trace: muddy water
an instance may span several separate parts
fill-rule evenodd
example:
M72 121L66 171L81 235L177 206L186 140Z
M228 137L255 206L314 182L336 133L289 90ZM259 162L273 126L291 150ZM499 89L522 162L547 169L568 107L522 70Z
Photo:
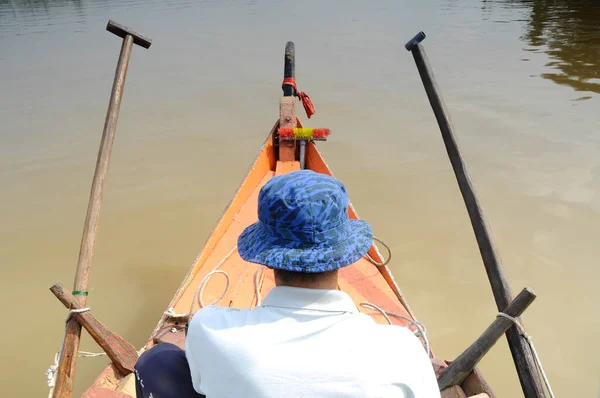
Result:
M150 50L134 48L114 150L94 265L89 303L97 317L136 345L142 344L219 217L277 115L285 41L296 41L298 85L310 94L318 109L311 125L333 128L332 140L320 146L337 176L347 185L356 208L394 250L393 271L428 333L438 356L453 358L478 335L495 316L494 302L437 128L410 55L401 45L420 29L427 32L426 48L449 107L478 192L514 291L529 285L540 296L524 317L558 396L597 396L600 387L598 258L600 214L600 6L594 1L466 1L438 0L426 2L236 1L0 1L0 259L6 322L2 329L3 353L0 368L5 396L42 396L47 392L44 374L60 344L65 311L46 289L55 282L72 283L91 178L120 42L103 29L109 17L133 27L156 40ZM521 395L505 341L501 341L480 364L501 398ZM104 357L78 361L77 392L81 392L106 363ZM96 352L95 344L86 338L82 348Z

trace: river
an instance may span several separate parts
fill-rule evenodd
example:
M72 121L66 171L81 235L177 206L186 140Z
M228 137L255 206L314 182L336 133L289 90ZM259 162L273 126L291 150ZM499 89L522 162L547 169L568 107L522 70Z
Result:
M93 170L121 40L104 29L111 18L155 39L151 48L133 50L114 149L93 268L89 305L97 318L138 347L143 344L244 175L278 114L284 45L289 39L296 42L298 85L312 96L317 112L310 125L332 128L333 135L320 147L337 177L346 184L355 207L395 252L391 267L414 311L425 325L437 357L454 358L496 317L495 304L438 130L412 58L402 45L421 29L429 35L424 44L453 118L459 141L514 292L530 286L539 296L523 317L558 397L597 397L600 390L599 312L600 140L600 4L593 0L529 0L331 1L327 0L153 1L0 0L0 257L3 285L0 296L13 322L2 327L3 354L0 370L4 377L4 396L45 396L47 389L44 374L61 342L66 311L47 289L57 281L72 285ZM506 342L503 338L479 365L500 397L522 396ZM80 394L106 363L106 357L79 359L76 392ZM84 336L82 350L99 351L89 336Z

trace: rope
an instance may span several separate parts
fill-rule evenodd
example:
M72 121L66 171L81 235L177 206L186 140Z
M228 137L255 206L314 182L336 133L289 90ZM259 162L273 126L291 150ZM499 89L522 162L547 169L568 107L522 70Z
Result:
M71 309L69 310L69 314L78 313L82 313L90 311L90 308L88 307L84 307L86 308L76 309Z
M366 255L367 259L377 266L386 266L391 260L392 256L392 252L389 246L384 242L378 238L374 236L373 235L373 240L379 242L381 245L385 247L388 252L388 258L382 262L379 262L374 259L367 253Z
M90 358L103 356L108 355L104 352L101 352L97 353L85 351L79 351L78 353L78 357L82 358Z
M230 282L230 278L226 271L220 270L213 270L206 275L201 282L199 286L199 293L197 297L198 305L199 303L200 308L204 308L205 306L202 299L205 287L212 276L216 274L223 274L226 278L226 286L223 292L219 297L209 304L209 306L215 304L221 300L226 294L229 288Z
M417 321L390 311L384 310L376 305L371 303L365 302L361 302L360 306L373 309L379 311L384 317L391 326L392 322L389 316L393 316L397 318L402 319L406 321L415 326L417 330L412 332L418 337L422 337L425 344L425 349L428 355L431 356L430 345L426 335L426 329L424 325Z
M69 311L65 322L67 323L71 320L72 316L72 314L78 313L82 313L90 311L90 308L88 307L83 307L85 308L77 309L70 309Z
M54 388L56 381L56 377L59 365L59 359L62 353L64 346L64 340L63 344L58 352L54 355L54 363L47 369L45 373L47 377L47 384L50 389L48 397L51 398L53 395ZM104 356L107 353L103 352L96 353L85 351L78 351L78 357L88 358ZM90 307L85 307L78 309L70 309L68 313L67 322L71 319L72 314L88 312L90 311Z
M56 380L56 375L58 368L59 364L58 359L59 359L60 351L55 354L54 359L54 363L51 365L49 367L45 373L47 377L47 384L50 389L49 396L50 397L52 397L55 384ZM61 350L62 352L62 348L61 346Z
M167 311L166 310L163 314L171 318L187 318L189 315L189 313L176 313L174 312L174 308L170 307Z
M544 370L540 359L534 346L531 336L527 334L524 328L521 324L518 319L502 312L498 312L497 317L502 317L507 319L511 321L516 326L519 331L521 336L526 340L531 349L536 365L537 369L539 373L542 377L546 388L551 398L555 397L548 378Z
M223 259L213 267L213 268L202 280L198 286L196 290L192 301L190 307L188 314L189 318L192 315L195 302L197 301L201 309L204 305L201 295L202 296L205 286L212 276L216 273L221 273L225 275L227 279L226 287L224 291L220 297L209 305L214 305L219 301L225 296L227 292L229 287L230 281L229 275L224 271L217 269L237 250L237 246L234 246Z
M311 117L316 111L311 99L306 93L299 91L295 79L292 77L284 78L282 85L289 85L293 87L296 95L301 101L307 116L310 120Z

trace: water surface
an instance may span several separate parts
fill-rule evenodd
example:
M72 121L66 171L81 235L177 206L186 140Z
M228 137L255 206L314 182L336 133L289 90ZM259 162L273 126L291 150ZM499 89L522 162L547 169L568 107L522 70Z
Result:
M3 327L4 354L1 366L7 396L41 396L47 392L44 374L62 340L65 311L46 289L56 281L72 284L91 179L121 40L104 30L108 18L133 27L154 39L151 49L134 48L114 149L94 263L89 304L97 318L137 346L143 344L238 185L277 116L285 41L296 42L298 84L312 96L318 110L310 125L330 127L335 134L320 147L335 173L347 186L357 210L394 250L393 271L418 317L426 325L437 356L454 359L496 317L494 302L461 199L434 119L413 62L402 44L421 29L429 35L424 43L455 124L461 145L514 291L529 285L539 296L523 318L541 356L557 396L596 396L599 390L600 358L596 336L600 333L598 277L600 206L600 6L594 1L476 1L434 0L427 2L367 1L74 1L0 0L0 186L0 261L4 286L1 294L13 321ZM521 396L505 340L500 340L480 365L500 397ZM106 363L105 358L78 360L77 392L82 392ZM97 352L94 342L85 336L82 349Z

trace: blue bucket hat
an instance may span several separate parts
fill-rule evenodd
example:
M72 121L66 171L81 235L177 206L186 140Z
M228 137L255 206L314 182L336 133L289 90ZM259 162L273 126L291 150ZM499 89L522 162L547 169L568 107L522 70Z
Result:
M261 189L258 202L258 221L245 229L238 238L238 252L244 260L276 269L309 273L318 273L337 269L352 264L360 259L372 246L372 229L367 223L361 220L348 219L348 196L344 185L332 177L309 170L302 170L271 178Z

